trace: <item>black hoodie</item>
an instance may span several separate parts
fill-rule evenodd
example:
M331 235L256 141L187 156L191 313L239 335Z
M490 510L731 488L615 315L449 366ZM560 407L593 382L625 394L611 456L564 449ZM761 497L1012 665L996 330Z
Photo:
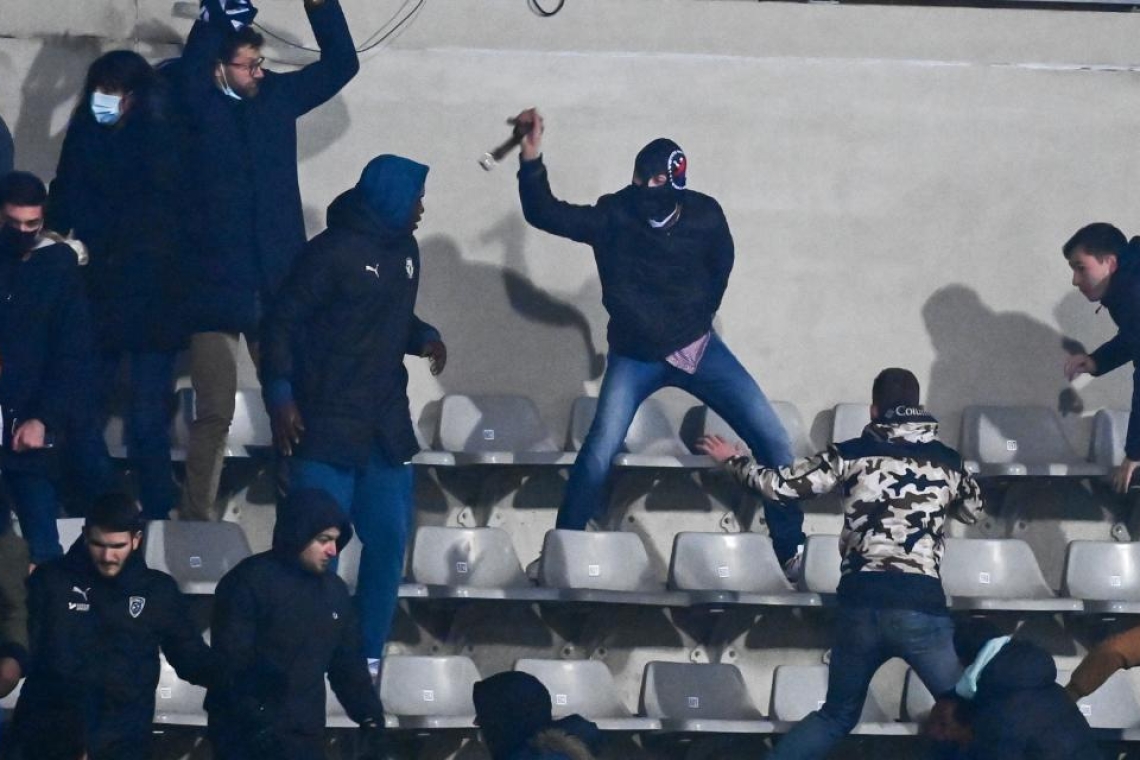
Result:
M970 756L974 760L1100 760L1093 732L1077 706L1056 681L1056 668L1052 657L1040 647L1026 641L1014 639L999 651L982 671L973 703L974 748Z
M155 691L160 675L159 648L182 679L208 687L220 671L219 663L198 632L185 600L170 575L146 567L141 549L134 551L117 576L109 579L100 575L81 536L65 556L38 567L28 581L29 633L31 664L14 716L17 736L38 746L52 738L64 738L85 744L89 757L146 757L155 705Z
M278 509L272 549L243 560L217 584L211 642L227 666L227 687L209 690L205 704L211 726L227 724L240 732L242 724L266 725L280 737L320 735L325 725L325 674L349 717L358 723L370 718L382 724L383 711L361 650L359 626L347 585L332 571L316 574L301 565L298 554L318 533L331 527L339 528L338 551L352 538L352 526L338 505L324 491L297 490Z
M306 427L296 456L348 467L366 466L377 443L391 466L406 462L419 450L409 412L404 355L421 355L427 342L440 339L437 330L414 315L421 269L419 251L411 229L394 229L371 212L363 193L357 187L340 195L328 209L328 229L310 241L286 283L266 321L261 370L268 408L294 397ZM412 167L397 163L386 186L394 206L410 209L422 192L426 166L415 176L409 170L420 165L398 158Z
M1118 334L1097 349L1091 355L1096 363L1098 376L1105 374L1130 361L1134 367L1131 413L1125 445L1125 454L1129 459L1140 461L1140 304L1140 236L1132 239L1124 255L1118 257L1118 269L1112 276L1108 289L1101 301L1118 327Z

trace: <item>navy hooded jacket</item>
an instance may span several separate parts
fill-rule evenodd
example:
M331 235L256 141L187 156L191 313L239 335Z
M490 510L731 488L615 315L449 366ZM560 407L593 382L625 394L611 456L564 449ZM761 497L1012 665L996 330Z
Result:
M220 665L199 634L186 601L170 575L146 567L140 548L132 554L116 577L104 578L94 565L84 538L79 538L64 556L38 567L28 581L29 634L31 665L17 704L14 721L16 736L39 747L54 736L84 745L90 758L146 758L155 707L155 691L160 675L160 648L180 678L205 687L220 675ZM74 731L70 738L56 735Z
M327 0L306 10L321 53L320 60L292 73L266 72L255 97L238 101L226 95L216 85L213 71L230 24L215 0L208 0L211 22L195 22L181 59L174 68L189 137L184 209L189 215L187 228L194 231L193 255L185 268L193 286L184 314L189 332L222 331L255 332L263 302L274 295L306 241L297 170L297 119L333 97L360 69L352 38L338 0Z
M300 564L299 554L316 535L331 527L339 528L338 550L344 548L352 537L351 523L334 500L323 491L299 490L279 506L271 549L242 561L221 580L216 589L212 627L212 644L227 668L226 686L209 690L205 704L211 726L227 724L241 735L253 728L267 728L282 738L319 736L325 728L326 677L350 718L359 723L369 718L383 724L383 712L361 649L361 635L353 601L343 580L330 570L317 575Z
M1133 363L1133 389L1131 412L1125 446L1125 455L1131 460L1140 461L1140 236L1132 239L1124 255L1118 257L1118 268L1111 278L1108 289L1101 301L1118 327L1118 334L1091 353L1097 367L1097 376L1103 375L1129 362Z
M547 232L592 246L601 282L603 303L609 315L608 344L618 354L645 361L661 360L709 332L723 296L734 261L734 243L722 210L714 198L685 189L678 223L666 229L653 229L636 211L634 186L600 198L594 206L575 205L556 199L551 192L546 168L541 157L531 161L522 161L518 173L519 193L526 222Z
M1037 645L1015 638L999 651L981 672L972 706L974 739L970 760L1101 760L1094 734L1077 706L1056 681L1056 668L1052 657Z
M391 466L406 462L419 450L409 412L404 355L420 356L428 342L441 339L437 330L414 315L421 269L419 249L408 223L423 190L428 167L400 157L382 156L370 163L359 185L338 197L328 209L328 228L309 243L267 317L262 348L262 374L267 406L272 408L293 397L306 426L296 456L351 467L366 466L377 444Z

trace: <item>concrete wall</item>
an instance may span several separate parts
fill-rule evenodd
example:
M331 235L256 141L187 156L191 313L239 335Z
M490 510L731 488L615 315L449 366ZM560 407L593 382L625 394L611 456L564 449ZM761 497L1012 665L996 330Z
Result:
M441 328L452 352L448 371L437 380L411 359L413 412L450 391L518 391L536 397L553 428L564 431L571 398L595 389L605 343L599 285L588 249L527 228L520 215L511 164L486 175L475 160L507 134L503 118L533 104L548 118L546 154L556 194L585 203L628 182L634 153L656 135L673 136L690 154L690 185L721 200L737 241L737 264L717 325L771 397L794 401L821 435L825 410L838 401L867 399L871 378L883 365L911 366L924 382L929 403L956 439L958 410L970 402L1059 404L1065 338L1093 347L1114 332L1110 321L1071 288L1059 247L1076 228L1092 220L1114 221L1128 233L1138 231L1140 156L1133 145L1140 121L1139 16L1123 14L869 7L687 0L570 0L556 18L538 19L521 0L433 0L395 41L363 55L363 70L341 96L301 122L301 178L310 232L321 229L324 207L378 152L398 152L431 164L421 239L424 276L419 313ZM190 22L173 14L171 0L4 0L0 21L0 113L14 130L19 165L49 177L85 67L101 49L127 44L156 59L173 54ZM259 21L280 35L312 45L299 0L264 0ZM358 44L396 12L397 0L343 0ZM1085 408L1127 405L1130 382L1125 370L1077 389ZM277 69L312 60L312 55L274 42L266 49ZM1085 425L1070 421L1079 444Z

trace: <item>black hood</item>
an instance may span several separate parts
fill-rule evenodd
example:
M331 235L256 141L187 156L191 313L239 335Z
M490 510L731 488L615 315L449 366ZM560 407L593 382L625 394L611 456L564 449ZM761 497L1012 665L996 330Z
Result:
M353 532L350 520L334 499L325 491L317 489L301 489L293 492L278 506L272 544L273 552L293 561L316 535L331 527L339 528L340 534L337 543L338 553L344 549L352 538Z
M1113 275L1107 291L1101 301L1103 305L1112 310L1118 306L1117 300L1131 298L1132 289L1131 285L1140 274L1140 236L1133 238L1125 249L1123 254L1117 257L1117 270Z
M1048 653L1036 645L1015 638L1003 647L984 668L978 682L977 698L980 700L1016 691L1045 688L1055 683L1057 672L1054 660Z

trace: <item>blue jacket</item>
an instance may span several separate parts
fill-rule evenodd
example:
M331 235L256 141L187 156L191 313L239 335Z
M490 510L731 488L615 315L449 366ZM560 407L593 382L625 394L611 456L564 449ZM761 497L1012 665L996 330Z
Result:
M188 228L195 231L186 273L193 287L184 315L188 331L255 331L263 303L276 292L305 243L303 212L297 173L297 119L333 97L357 73L359 65L351 35L338 0L328 0L306 12L322 53L320 60L292 73L266 72L256 97L238 102L217 89L213 73L229 23L223 12L211 12L211 22L196 21L173 75L177 82L189 133L187 195L183 208L189 213Z
M421 269L418 244L409 230L396 230L372 213L357 187L337 197L328 210L328 228L309 243L266 319L261 368L267 407L271 408L294 396L306 428L296 454L302 458L353 467L366 465L377 444L391 466L406 462L419 450L410 416L404 355L421 355L426 343L441 339L437 330L414 315ZM389 189L404 220L422 191L427 168L403 159L397 159Z
M180 260L182 189L178 153L172 126L149 104L139 104L114 128L99 125L85 106L78 111L69 124L46 211L46 226L62 234L71 234L86 245L91 258L83 271L91 304L97 345L105 351L161 351L177 349L181 337L175 324L178 281L174 271Z
M75 251L68 245L46 239L24 261L4 254L0 263L0 404L3 410L3 452L0 456L0 468L8 470L44 471L48 465L50 449L15 454L9 449L13 425L27 419L39 419L44 423L49 436L58 433L77 411L89 386L92 358L89 312Z
M549 233L591 245L601 280L603 303L610 317L608 328L608 344L615 353L645 361L661 360L710 331L725 290L734 260L734 245L724 214L714 198L686 189L680 219L669 229L653 229L635 213L633 186L600 198L594 206L575 205L556 199L550 189L546 167L540 158L522 162L518 174L519 190L524 216L530 224Z
M1112 276L1108 289L1101 301L1118 327L1118 334L1090 354L1096 363L1098 376L1105 374L1129 362L1133 362L1134 382L1130 416L1124 454L1131 460L1140 461L1140 237L1132 239L1125 254L1118 258L1118 269Z

